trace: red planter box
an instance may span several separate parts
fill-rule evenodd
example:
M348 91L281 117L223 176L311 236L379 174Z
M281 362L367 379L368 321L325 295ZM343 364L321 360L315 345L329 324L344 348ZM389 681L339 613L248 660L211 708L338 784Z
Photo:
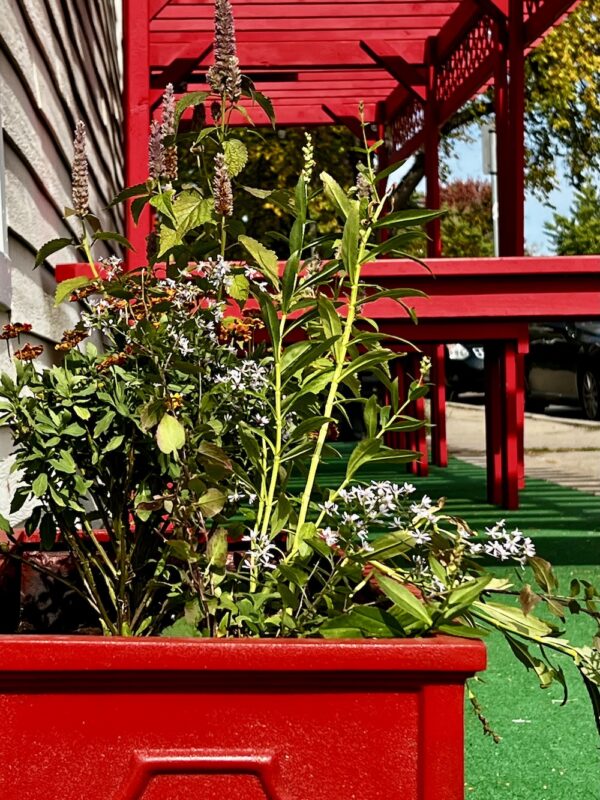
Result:
M75 800L353 800L458 800L463 797L463 683L468 676L486 667L483 643L442 637L426 640L387 640L383 641L106 639L94 637L0 636L0 797L4 800L39 800L46 797Z

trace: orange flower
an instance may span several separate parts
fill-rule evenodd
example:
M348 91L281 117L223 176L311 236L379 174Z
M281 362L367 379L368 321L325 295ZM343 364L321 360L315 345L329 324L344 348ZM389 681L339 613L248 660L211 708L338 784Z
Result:
M67 329L63 334L61 342L55 345L55 349L59 351L69 351L75 347L81 341L89 336L89 332L82 328L79 328Z
M0 340L6 340L18 337L22 333L26 333L31 331L32 325L28 323L19 323L15 322L15 323L4 325L0 334Z
M15 352L14 357L19 360L24 361L30 361L35 359L40 356L44 349L42 345L31 345L30 343L26 343L23 348Z
M120 353L109 356L99 363L96 368L99 372L103 372L110 368L111 366L116 365L120 365L124 364L127 359L127 354L124 352L120 352Z

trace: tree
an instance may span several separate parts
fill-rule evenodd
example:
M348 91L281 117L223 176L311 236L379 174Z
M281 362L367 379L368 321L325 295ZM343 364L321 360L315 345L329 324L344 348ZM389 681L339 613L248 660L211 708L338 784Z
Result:
M469 179L454 181L441 187L441 207L448 211L441 221L443 249L443 257L485 257L494 255L492 212L492 192L490 183L486 181Z
M600 254L600 192L597 187L590 182L586 182L575 194L570 217L555 213L551 223L546 224L545 229L552 243L557 255L571 255Z

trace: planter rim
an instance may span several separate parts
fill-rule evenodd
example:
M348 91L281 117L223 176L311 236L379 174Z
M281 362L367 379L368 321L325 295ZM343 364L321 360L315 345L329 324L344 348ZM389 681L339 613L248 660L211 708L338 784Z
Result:
M482 641L440 635L421 639L346 640L302 639L239 639L117 638L93 636L33 635L0 635L0 673L131 672L159 672L163 671L196 672L391 672L471 674L486 668L486 648Z

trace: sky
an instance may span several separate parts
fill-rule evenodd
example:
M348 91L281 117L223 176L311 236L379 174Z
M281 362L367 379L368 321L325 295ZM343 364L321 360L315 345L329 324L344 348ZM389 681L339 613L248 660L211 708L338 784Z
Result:
M561 187L553 192L546 203L542 203L529 192L526 197L525 220L526 251L533 255L553 255L552 247L544 230L545 223L552 220L554 210L569 217L573 196L573 192L567 181L563 178ZM472 178L489 180L489 176L484 175L481 137L479 128L471 130L471 140L456 143L454 155L448 163L449 180ZM403 173L402 168L389 179L393 181ZM424 183L417 189L424 192ZM405 169L410 165L406 162Z
M552 220L553 214L553 209L542 203L529 193L526 197L525 220L525 234L527 251L532 254L539 255L552 254L552 249L544 230L544 224ZM483 174L482 163L482 146L479 131L473 131L474 140L469 142L461 142L457 144L455 154L449 163L449 167L451 179L463 179L472 178L476 179L489 178ZM557 212L568 216L573 197L573 191L564 178L561 187L553 192L547 201Z

